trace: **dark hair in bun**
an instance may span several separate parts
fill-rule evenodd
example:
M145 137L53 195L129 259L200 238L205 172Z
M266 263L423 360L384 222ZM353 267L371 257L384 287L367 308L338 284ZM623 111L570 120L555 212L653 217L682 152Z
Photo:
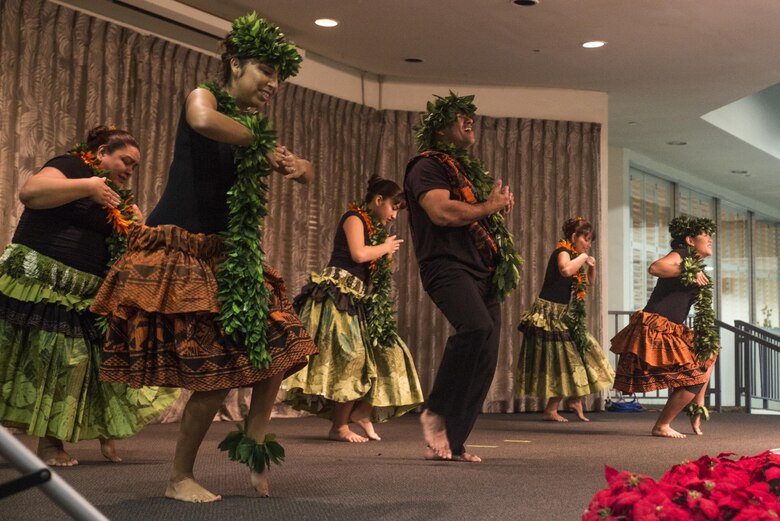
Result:
M95 154L100 146L104 146L107 153L111 153L118 149L131 146L141 150L136 140L130 133L125 130L110 126L100 125L93 128L89 131L86 139L86 143L89 149Z
M394 205L399 205L400 208L405 208L406 204L405 195L400 186L392 180L385 179L377 175L372 175L368 182L366 194L364 198L365 202L369 202L379 195L384 199L391 199Z
M567 220L564 224L562 228L565 240L570 240L573 234L580 236L590 234L593 241L596 241L596 236L592 224L583 217L579 216Z

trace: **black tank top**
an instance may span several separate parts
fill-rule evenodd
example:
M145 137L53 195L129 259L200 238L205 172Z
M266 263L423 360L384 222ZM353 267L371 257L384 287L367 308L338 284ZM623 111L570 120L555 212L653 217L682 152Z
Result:
M539 295L539 298L553 302L563 304L567 304L570 300L571 296L572 286L575 280L573 276L568 277L564 277L560 272L558 264L558 254L565 251L568 256L568 250L564 248L557 248L551 255L549 259L543 285Z
M680 277L659 278L647 304L643 311L660 315L672 322L680 324L684 323L699 293L699 286L690 287L683 284ZM688 254L687 248L672 250L679 254L684 261Z
M337 267L345 270L367 283L369 276L369 262L357 263L353 260L350 252L343 226L346 219L352 216L357 216L363 224L364 240L367 245L369 240L368 231L359 213L351 210L345 213L340 220L334 238L333 252L327 266Z
M24 245L40 253L81 271L100 276L106 275L109 256L106 240L113 228L107 221L107 211L99 204L88 198L82 198L55 208L45 209L24 209L11 242ZM92 178L92 172L78 156L64 155L52 159L43 166L56 168L69 179Z
M174 157L169 170L165 191L157 205L148 217L147 224L151 226L173 224L191 232L211 234L226 231L228 222L227 192L236 181L236 169L231 145L211 140L196 132L186 121L186 109L183 109L180 116L175 142Z

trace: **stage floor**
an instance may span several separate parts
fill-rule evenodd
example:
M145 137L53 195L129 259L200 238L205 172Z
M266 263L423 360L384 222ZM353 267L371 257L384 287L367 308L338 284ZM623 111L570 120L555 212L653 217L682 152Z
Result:
M421 458L423 446L416 414L377 427L383 441L356 445L325 440L329 423L318 418L274 419L271 425L288 451L284 466L271 469L271 497L263 500L252 495L246 467L229 461L216 446L233 427L229 422L215 423L203 444L195 473L204 485L224 498L221 502L205 505L185 504L162 497L179 424L151 425L133 438L117 443L125 463L111 464L101 458L97 440L68 446L81 465L58 472L111 520L285 520L561 520L578 520L595 492L604 487L603 470L605 464L658 478L671 466L682 461L729 451L745 456L780 447L780 417L731 413L713 414L713 421L704 424L705 435L681 440L654 438L648 434L658 413L601 413L590 413L591 423L580 423L569 413L570 423L560 424L540 421L541 414L481 415L470 439L468 450L483 457L483 463L429 462ZM43 521L67 517L38 490L30 490L0 501L0 519ZM5 463L0 463L0 482L11 479L19 474ZM686 416L674 423L679 431L691 432ZM19 437L29 448L35 444L31 437Z

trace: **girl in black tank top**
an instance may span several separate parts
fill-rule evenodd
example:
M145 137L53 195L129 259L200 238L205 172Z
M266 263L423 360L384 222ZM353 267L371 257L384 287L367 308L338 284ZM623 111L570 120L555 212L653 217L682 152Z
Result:
M684 266L698 266L703 259L712 255L712 236L715 231L715 224L710 219L681 216L670 221L669 229L672 239L672 251L652 264L647 271L659 279L645 308L632 315L629 325L618 333L611 341L611 350L619 355L615 388L625 393L644 392L667 388L671 389L669 397L651 432L655 436L680 439L686 436L671 427L671 422L684 408L688 408L693 432L698 435L703 434L700 427L701 417L708 418L708 410L703 406L707 386L716 357L703 356L694 340L695 332L683 324L700 292L711 291L710 279L702 269ZM697 309L697 314L711 312L711 309Z
M332 424L328 435L331 440L361 443L380 439L372 423L401 415L423 402L423 396L411 354L396 332L390 296L390 258L403 242L394 235L386 236L385 227L396 218L398 209L404 206L403 194L397 183L374 176L370 179L363 204L353 204L341 218L335 235L333 251L327 267L319 274L313 273L294 303L305 327L314 334L319 353L311 358L308 366L283 382L286 391L285 402L299 410L305 410L331 420ZM363 429L365 436L353 432L348 425L353 420Z
M588 252L595 237L591 224L582 217L566 220L562 229L565 239L559 242L549 259L540 295L530 310L521 315L518 329L524 333L516 375L517 395L547 399L543 416L545 420L560 422L569 421L558 413L559 406L565 397L569 398L568 405L582 421L589 421L583 411L582 397L607 389L612 385L614 373L599 344L586 330L584 301L588 285L594 284L596 273L596 261Z

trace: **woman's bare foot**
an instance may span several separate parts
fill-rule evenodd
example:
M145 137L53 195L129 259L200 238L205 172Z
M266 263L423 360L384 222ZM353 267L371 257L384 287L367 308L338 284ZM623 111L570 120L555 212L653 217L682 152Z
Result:
M444 417L431 412L426 408L420 416L420 421L423 431L424 439L427 445L426 450L430 449L436 455L440 458L448 460L452 458L452 453L447 436Z
M577 414L578 419L584 422L589 422L590 420L584 415L582 401L578 400L569 404L569 408Z
M697 435L703 435L703 432L700 427L701 426L702 416L699 414L690 417L690 421L693 433Z
M269 497L269 488L267 476L267 472L259 473L251 470L250 478L252 485L261 497Z
M452 455L452 457L447 459L438 456L432 448L426 447L424 450L424 459L429 460L448 461L471 462L482 462L481 458L475 455L465 452L461 455Z
M560 415L557 411L549 412L545 411L543 415L543 421L551 421L560 422L564 423L569 421Z
M187 477L177 480L171 479L168 483L165 493L165 497L186 502L199 503L206 503L220 501L222 497L214 494L207 490L197 483L193 477Z
M353 422L357 423L364 431L368 439L375 441L381 441L381 437L377 434L375 430L372 422L367 418L358 419L354 418L351 418Z
M335 441L343 441L353 443L361 443L368 442L369 439L351 431L347 425L339 427L332 427L329 432L328 438Z
M100 439L101 452L104 457L110 461L116 463L122 462L122 458L116 454L115 440L111 439Z
M653 436L679 439L686 438L686 435L679 432L673 429L669 425L659 426L655 425L651 432Z
M54 467L69 467L78 465L78 461L64 450L63 441L50 437L40 437L37 452L38 457L47 465Z

